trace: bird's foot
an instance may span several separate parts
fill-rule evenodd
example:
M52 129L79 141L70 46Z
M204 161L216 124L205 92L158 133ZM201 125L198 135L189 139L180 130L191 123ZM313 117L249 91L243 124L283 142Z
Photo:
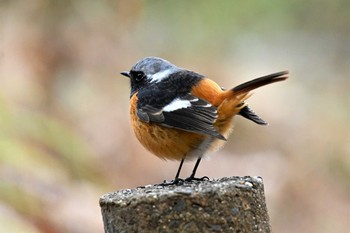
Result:
M164 182L156 185L158 186L168 186L175 185L179 185L183 184L185 180L184 180L180 178L175 178L177 179L172 180L169 182L167 182L166 180L162 181Z
M186 182L199 181L209 181L209 177L208 176L204 176L200 178L194 177L195 176L191 176L185 179Z
M165 186L180 185L184 184L186 182L190 182L188 183L195 181L200 181L198 182L204 181L208 181L210 180L208 176L204 176L199 178L192 176L189 177L185 179L177 178L169 182L165 180L164 181L163 183L157 184L155 185L158 186Z

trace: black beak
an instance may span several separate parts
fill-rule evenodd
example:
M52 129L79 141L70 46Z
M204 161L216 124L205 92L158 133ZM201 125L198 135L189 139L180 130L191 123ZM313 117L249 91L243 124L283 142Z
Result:
M120 73L120 74L129 78L130 78L130 73L128 71L124 71Z

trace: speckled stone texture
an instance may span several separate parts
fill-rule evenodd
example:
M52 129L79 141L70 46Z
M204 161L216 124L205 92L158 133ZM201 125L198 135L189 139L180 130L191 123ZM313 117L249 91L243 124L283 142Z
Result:
M133 189L127 189L105 194L100 199L100 203L104 224L105 232L109 233L124 232L265 232L271 232L265 198L262 178L258 177L230 177L205 181L185 182L180 185L160 186L149 185Z

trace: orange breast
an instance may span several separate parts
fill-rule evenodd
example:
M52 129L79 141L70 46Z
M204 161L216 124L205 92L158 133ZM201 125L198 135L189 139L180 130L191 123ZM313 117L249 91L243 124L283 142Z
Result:
M140 121L136 113L137 98L136 93L131 99L130 105L130 109L131 121L132 127L137 138L144 147L151 152L157 156L163 159L176 160L181 160L188 154L192 151L199 147L201 143L206 137L206 136L172 128L161 126L157 124Z

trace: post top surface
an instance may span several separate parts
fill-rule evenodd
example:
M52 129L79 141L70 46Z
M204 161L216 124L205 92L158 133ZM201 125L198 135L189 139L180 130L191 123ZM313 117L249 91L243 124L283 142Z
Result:
M224 193L234 189L251 191L256 190L259 186L263 186L263 181L261 177L249 177L251 176L239 177L236 176L232 177L226 177L218 179L214 179L206 181L185 182L179 185L170 185L166 186L154 185L148 185L140 187L133 189L124 189L108 193L103 195L100 199L100 205L111 204L122 206L128 205L134 201L140 201L143 199L148 201L152 199L156 200L160 198L168 198L169 196L184 195L202 195L205 193Z

